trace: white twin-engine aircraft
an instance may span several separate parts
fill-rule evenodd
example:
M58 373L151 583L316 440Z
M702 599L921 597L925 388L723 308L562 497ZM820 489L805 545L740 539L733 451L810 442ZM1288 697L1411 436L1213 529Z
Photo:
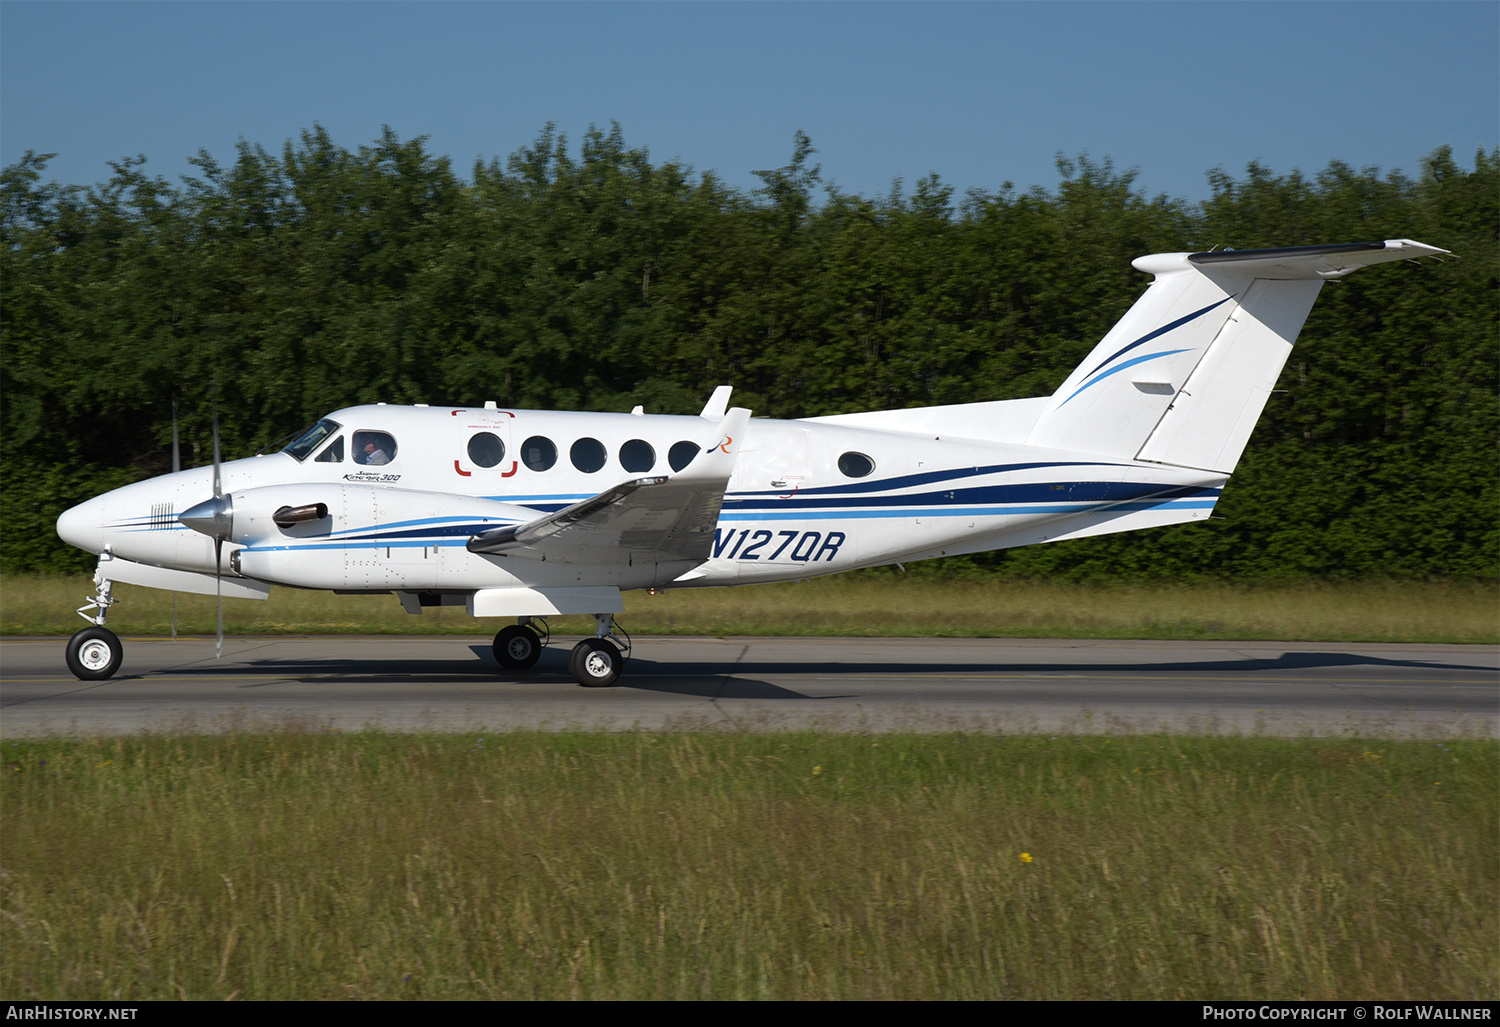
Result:
M859 568L1180 523L1209 517L1323 283L1363 266L1448 252L1405 239L1380 242L1144 256L1133 264L1156 279L1053 396L779 421L728 406L730 387L719 387L698 416L556 412L459 407L365 405L334 411L278 453L222 463L201 467L126 486L66 511L57 522L63 540L99 556L95 594L79 612L91 624L69 640L66 663L80 679L107 679L121 666L122 643L104 624L114 581L195 593L266 599L271 584L355 594L394 592L410 614L429 606L464 605L472 616L518 618L495 636L493 654L504 669L531 668L547 640L547 615L592 614L598 630L573 648L569 670L581 685L610 685L629 652L614 623L624 589L703 587L789 580Z

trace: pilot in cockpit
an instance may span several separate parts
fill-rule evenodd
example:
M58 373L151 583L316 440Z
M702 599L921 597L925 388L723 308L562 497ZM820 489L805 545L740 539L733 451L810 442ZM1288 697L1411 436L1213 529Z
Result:
M394 441L389 435L379 432L362 432L356 434L355 445L355 459L357 463L369 465L383 465L389 463L394 453Z

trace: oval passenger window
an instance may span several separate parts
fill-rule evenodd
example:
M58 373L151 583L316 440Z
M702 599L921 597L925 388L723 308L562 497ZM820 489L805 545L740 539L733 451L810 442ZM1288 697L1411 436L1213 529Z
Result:
M533 436L524 441L521 448L522 461L528 469L539 472L549 470L557 461L557 447L550 439L540 436Z
M655 466L655 453L653 447L643 440L634 439L628 441L621 446L619 453L619 461L625 470L633 472L648 472Z
M874 466L872 459L863 454L851 451L841 455L838 461L839 470L845 475L852 478L862 478L872 473Z
M691 463L698 453L698 444L687 441L680 441L672 446L669 451L668 458L669 464L673 471L681 471Z
M595 473L604 466L606 459L606 451L602 443L595 439L586 437L579 440L572 445L570 452L570 457L574 467L585 473Z
M504 458L505 449L503 441L492 433L480 432L470 438L467 449L470 460L479 467L492 468L499 464Z

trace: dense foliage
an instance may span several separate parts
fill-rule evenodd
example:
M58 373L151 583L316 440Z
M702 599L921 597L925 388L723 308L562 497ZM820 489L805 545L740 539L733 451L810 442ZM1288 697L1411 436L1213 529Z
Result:
M749 194L625 144L618 127L588 133L576 152L550 128L507 160L477 164L467 182L419 139L402 143L392 132L352 152L315 127L277 154L244 142L229 167L200 152L196 175L176 187L129 159L93 189L45 181L47 156L31 154L3 171L0 315L3 319L3 511L0 552L6 571L83 568L91 561L58 542L52 524L62 508L124 482L169 470L172 400L181 407L186 465L208 462L211 411L218 410L228 455L247 455L339 406L376 400L580 409L695 412L714 385L734 384L736 403L777 418L1049 394L1145 287L1129 260L1148 252L1410 237L1455 251L1463 259L1370 270L1326 287L1220 510L1221 521L978 557L978 563L1011 574L1493 576L1500 561L1497 533L1497 228L1500 224L1500 151L1478 152L1470 170L1439 149L1417 179L1334 164L1311 179L1251 165L1243 179L1211 171L1212 199L1198 205L1143 194L1107 161L1059 160L1059 186L955 195L935 176L874 199L823 187L808 139L799 133L788 165L758 174L763 187Z

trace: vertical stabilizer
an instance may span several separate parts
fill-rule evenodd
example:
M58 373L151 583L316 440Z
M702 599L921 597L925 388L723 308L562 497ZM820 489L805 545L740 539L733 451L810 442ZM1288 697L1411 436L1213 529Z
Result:
M1032 429L1028 442L1033 445L1103 454L1122 459L1133 458L1235 309L1239 282L1222 283L1197 272L1184 253L1143 256L1132 263L1137 269L1157 275L1147 290L1052 396Z
M1323 283L1319 280L1281 281L1255 280L1246 289L1231 316L1136 455L1139 460L1226 472L1233 471Z
M1154 283L1047 402L1028 439L1031 444L1223 472L1232 472L1324 281L1370 264L1448 252L1405 239L1379 242L1227 252L1158 254L1137 259L1132 266L1156 276Z

